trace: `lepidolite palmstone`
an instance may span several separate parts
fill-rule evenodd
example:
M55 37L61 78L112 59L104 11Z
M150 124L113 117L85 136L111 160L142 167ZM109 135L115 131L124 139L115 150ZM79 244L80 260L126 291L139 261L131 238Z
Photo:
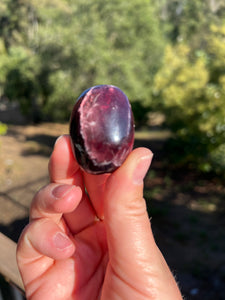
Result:
M95 174L110 173L119 167L124 161L133 148L134 138L134 122L131 107L128 98L119 88L111 85L99 85L90 88L83 92L77 100L72 112L70 122L70 134L75 155L78 162L82 169L89 173Z

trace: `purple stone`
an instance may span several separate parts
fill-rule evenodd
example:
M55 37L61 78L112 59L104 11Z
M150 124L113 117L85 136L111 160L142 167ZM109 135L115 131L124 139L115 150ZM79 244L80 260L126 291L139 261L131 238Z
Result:
M127 96L117 87L110 85L98 85L84 91L80 96L75 104L71 115L70 124L70 134L76 158L79 164L86 172L94 174L110 173L119 167L124 161L133 148L134 138L134 122L131 107Z

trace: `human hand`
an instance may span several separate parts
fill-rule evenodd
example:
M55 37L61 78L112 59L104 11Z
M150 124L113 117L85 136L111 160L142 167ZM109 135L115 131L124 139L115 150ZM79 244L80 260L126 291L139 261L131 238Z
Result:
M133 150L121 167L111 174L95 175L87 174L80 169L72 153L69 136L61 136L56 143L49 164L50 183L39 191L35 196L31 205L29 223L22 233L17 248L17 261L25 287L27 299L36 300L67 300L71 299L82 300L98 299L105 300L129 299L136 300L178 300L182 299L180 292L168 267L154 240L143 196L143 179L149 167L153 155L147 148L140 148Z

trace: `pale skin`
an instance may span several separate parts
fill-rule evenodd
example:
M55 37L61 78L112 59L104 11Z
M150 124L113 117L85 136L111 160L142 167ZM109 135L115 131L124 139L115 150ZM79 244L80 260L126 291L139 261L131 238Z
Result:
M22 233L18 243L17 252L17 259L19 268L24 284L27 299L32 300L120 300L181 300L182 296L172 274L154 240L143 194L143 181L152 159L152 153L147 148L138 148L133 150L121 167L111 174L95 175L88 174L81 170L76 161L72 152L69 136L62 136L57 141L49 162L49 171L50 183L39 191L34 197L30 211L30 222Z

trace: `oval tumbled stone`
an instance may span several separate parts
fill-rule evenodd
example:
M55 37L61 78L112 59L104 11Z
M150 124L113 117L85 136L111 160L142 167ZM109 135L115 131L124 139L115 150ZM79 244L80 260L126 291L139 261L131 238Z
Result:
M70 134L75 155L78 162L82 169L89 173L96 174L108 173L112 172L120 166L124 161L133 148L134 138L134 122L131 107L127 96L117 87L110 85L100 85L89 88L82 93L75 104L71 115L70 124Z

